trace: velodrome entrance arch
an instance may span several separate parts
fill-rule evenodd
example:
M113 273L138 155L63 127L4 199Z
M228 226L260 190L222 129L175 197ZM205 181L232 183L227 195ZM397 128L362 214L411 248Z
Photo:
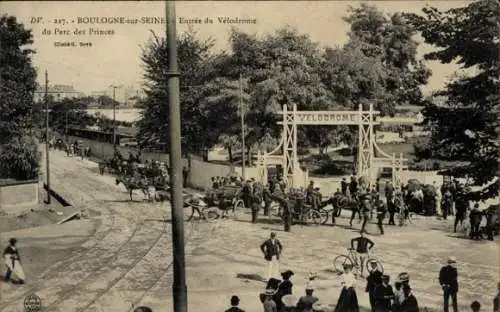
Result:
M269 153L258 153L257 164L259 180L267 184L267 166L272 165L281 165L283 169L283 178L288 188L294 188L305 186L308 178L307 173L301 169L298 161L297 146L297 125L357 125L359 130L358 133L358 148L356 172L357 177L364 177L373 182L375 174L375 170L384 167L388 167L392 168L393 176L394 180L396 170L403 170L407 167L403 163L407 160L402 158L402 153L397 158L394 154L391 156L381 151L376 144L374 134L373 126L380 124L378 117L380 111L375 111L371 103L368 110L363 110L362 104L357 111L298 111L295 103L289 111L286 104L280 113L283 117L283 121L278 123L283 125L283 131L281 141L277 148ZM377 150L384 157L375 157L375 150ZM274 155L281 149L282 149L282 155Z

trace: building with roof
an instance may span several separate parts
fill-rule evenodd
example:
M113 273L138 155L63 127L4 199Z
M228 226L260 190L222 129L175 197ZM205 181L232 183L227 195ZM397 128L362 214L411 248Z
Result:
M53 97L54 101L59 101L68 98L82 98L86 96L83 92L76 90L73 85L54 85L48 85L48 94ZM45 88L41 86L38 86L35 92L34 97L35 102L42 101L44 98L45 92Z

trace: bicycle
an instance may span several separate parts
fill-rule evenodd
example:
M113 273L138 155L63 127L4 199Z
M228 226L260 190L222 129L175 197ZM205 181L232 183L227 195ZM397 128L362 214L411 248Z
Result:
M358 253L352 248L348 248L347 254L343 255L338 255L333 261L334 271L341 274L344 270L344 265L349 263L352 267L353 274L357 275L360 268L359 257ZM377 264L377 268L383 273L384 272L382 263L375 258L371 257L368 252L366 262L366 272L370 273L372 270L370 263L374 262Z

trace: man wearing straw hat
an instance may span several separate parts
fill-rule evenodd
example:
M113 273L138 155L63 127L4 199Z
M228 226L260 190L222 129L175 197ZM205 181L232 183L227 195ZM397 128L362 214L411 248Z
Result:
M439 274L439 282L443 290L444 306L444 312L449 312L449 300L451 296L453 311L458 312L457 304L458 282L458 276L456 266L456 259L453 257L448 257L448 265L442 267Z

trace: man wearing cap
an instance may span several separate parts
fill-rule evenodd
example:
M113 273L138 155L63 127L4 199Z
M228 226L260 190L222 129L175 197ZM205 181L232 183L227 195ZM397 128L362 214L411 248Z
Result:
M367 284L365 290L369 295L370 304L373 312L374 310L375 312L375 291L378 286L382 284L382 278L383 274L379 269L377 263L373 260L370 264L371 270L369 275L367 278Z
M305 290L306 294L305 296L300 297L299 301L297 303L296 307L298 312L313 312L313 305L319 300L317 297L313 296L313 287L308 283Z
M277 238L275 232L271 232L270 238L263 242L260 248L264 255L264 257L267 263L266 268L267 266L267 281L272 277L278 275L275 273L279 272L279 257L281 253L283 248L280 242Z
M395 295L391 285L389 285L390 277L387 275L383 275L381 279L382 283L376 287L374 294L374 307L372 311L377 312L385 312L390 311L392 306L391 301L395 299Z
M448 265L442 267L439 274L439 282L443 290L444 304L444 312L449 312L449 300L451 296L453 311L458 312L457 305L458 281L458 276L456 266L456 260L453 256L448 259Z
M238 307L240 300L238 296L233 295L231 298L230 303L231 303L231 307L224 312L244 312L244 310L243 310Z

